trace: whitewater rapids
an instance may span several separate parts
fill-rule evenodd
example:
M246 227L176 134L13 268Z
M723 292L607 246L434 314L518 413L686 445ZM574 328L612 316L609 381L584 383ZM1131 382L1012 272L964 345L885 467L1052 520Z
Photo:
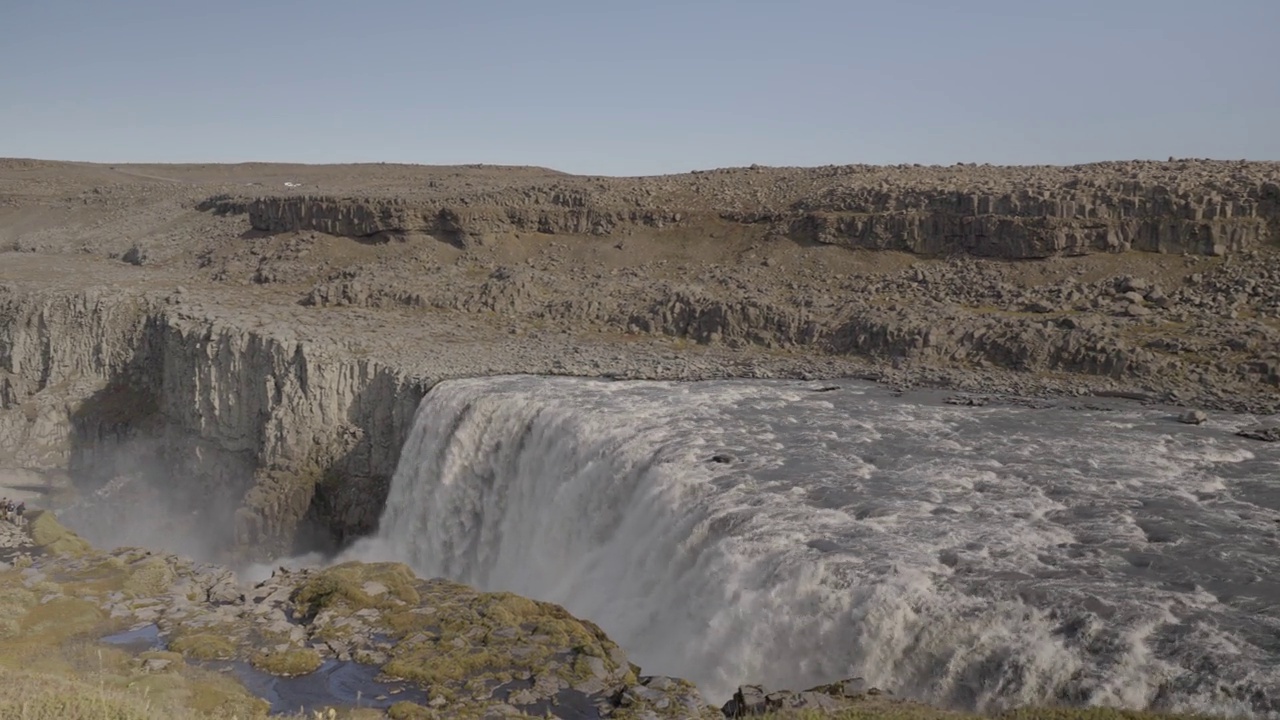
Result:
M555 602L601 625L646 672L689 678L713 701L722 701L744 681L794 689L852 676L933 703L984 710L1029 703L1062 702L1266 716L1280 708L1280 543L1278 539L1280 447L1233 437L1224 426L1183 427L1159 411L1129 405L1110 411L950 406L855 382L821 393L817 384L737 381L694 383L618 382L517 376L443 382L425 397L402 453L378 534L355 545L342 559L401 560L420 573Z

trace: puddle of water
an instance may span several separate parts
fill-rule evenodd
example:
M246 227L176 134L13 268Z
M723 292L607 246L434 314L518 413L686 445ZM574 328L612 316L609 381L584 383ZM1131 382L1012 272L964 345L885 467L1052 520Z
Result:
M328 660L315 671L307 675L289 678L275 676L257 669L248 663L240 661L222 661L202 663L205 667L231 673L252 693L270 703L272 713L309 712L330 707L351 707L386 709L396 702L407 701L425 705L428 699L425 692L407 683L376 681L380 668L351 661Z
M330 707L353 707L385 710L398 701L407 701L427 705L429 695L421 689L405 682L384 682L376 679L380 672L378 667L351 661L327 660L315 671L307 675L289 678L271 675L243 661L211 661L197 663L202 667L231 674L244 685L249 692L270 704L272 713L308 713ZM547 699L521 708L535 718L549 712L564 720L600 720L599 710L587 696L575 690L562 690L553 700ZM152 623L104 637L101 641L136 653L165 648L158 626ZM533 688L533 680L518 680L494 687L494 700L502 700L512 693Z
M428 698L425 692L407 683L376 681L380 668L351 661L328 660L311 674L292 678L278 677L262 671L243 661L215 661L198 663L204 667L233 674L253 694L269 702L273 713L309 712L330 707L353 707L386 709L396 702L405 700L425 705ZM158 625L148 624L101 638L103 642L136 653L165 648Z
M154 624L148 624L102 638L103 642L121 647L132 652L143 652L151 650L162 649L165 645L160 639L158 626Z

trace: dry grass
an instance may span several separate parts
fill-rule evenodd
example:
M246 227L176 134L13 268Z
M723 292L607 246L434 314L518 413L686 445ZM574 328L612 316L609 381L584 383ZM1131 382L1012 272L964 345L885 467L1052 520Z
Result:
M0 718L7 720L254 720L268 717L268 709L263 701L244 698L243 689L227 678L218 675L203 685L189 685L181 694L163 686L172 684L173 675L152 675L122 686L106 674L76 677L0 669ZM372 720L386 717L382 712L369 710L328 711L270 717L282 720Z
M18 720L154 720L173 716L160 713L144 694L125 692L73 678L0 669L0 684L6 688L0 699L0 717Z

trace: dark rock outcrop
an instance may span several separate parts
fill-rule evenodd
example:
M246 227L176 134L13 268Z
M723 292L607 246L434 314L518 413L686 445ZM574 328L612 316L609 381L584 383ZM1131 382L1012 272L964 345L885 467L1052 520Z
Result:
M394 196L296 195L209 198L198 206L220 214L247 213L252 227L263 232L306 230L362 238L388 233L423 232L464 247L509 232L602 236L674 229L698 233L726 224L756 228L760 234L855 248L904 251L931 256L965 253L977 256L1016 259L1126 251L1228 255L1260 247L1280 237L1280 172L1274 164L1198 161L1104 163L1067 167L918 166L730 169L661 178L561 179L553 183L449 195L424 189Z
M787 710L836 711L869 698L878 698L889 694L882 690L868 685L861 677L846 680L801 691L782 690L770 691L759 685L747 685L739 687L732 698L722 708L723 715L730 718L749 717Z
M1237 435L1243 437L1268 442L1280 442L1280 424L1263 424L1238 430Z

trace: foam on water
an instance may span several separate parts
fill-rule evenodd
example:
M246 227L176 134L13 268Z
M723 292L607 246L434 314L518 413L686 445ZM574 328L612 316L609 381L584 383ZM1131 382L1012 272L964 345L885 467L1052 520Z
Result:
M359 542L345 557L404 560L419 572L557 602L604 627L646 671L687 677L718 702L744 681L796 688L852 676L929 701L990 710L1016 703L1065 702L1261 714L1274 713L1280 688L1280 558L1276 527L1280 494L1265 481L1280 467L1276 449L1210 429L1175 425L1156 412L1132 408L1114 412L957 407L898 399L884 389L852 383L822 394L799 383L631 383L510 377L442 382L424 400L402 455L377 537Z

